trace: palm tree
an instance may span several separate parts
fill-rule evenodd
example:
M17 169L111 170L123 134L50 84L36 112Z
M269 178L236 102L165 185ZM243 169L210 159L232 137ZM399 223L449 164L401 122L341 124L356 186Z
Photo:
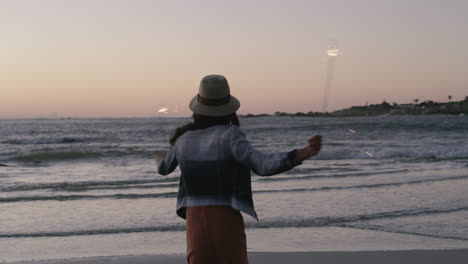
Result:
M419 99L414 99L413 101L417 104L419 101Z
M448 97L449 102L450 100L451 102L452 97L450 94Z

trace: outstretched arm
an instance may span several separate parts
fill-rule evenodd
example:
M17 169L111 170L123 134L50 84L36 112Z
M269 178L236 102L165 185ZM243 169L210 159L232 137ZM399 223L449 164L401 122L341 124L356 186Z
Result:
M178 166L178 162L176 158L175 151L173 147L171 147L167 153L158 153L156 157L156 160L158 164L158 173L162 175L166 175L169 174L174 171L177 166Z
M309 157L318 153L317 144L322 144L321 143L321 137L318 143L316 139L311 138L307 147L297 150L296 149L289 152L272 153L270 154L263 153L255 149L246 138L245 134L237 127L233 127L230 139L231 154L238 162L254 171L258 175L266 176L278 174L287 171L300 164Z

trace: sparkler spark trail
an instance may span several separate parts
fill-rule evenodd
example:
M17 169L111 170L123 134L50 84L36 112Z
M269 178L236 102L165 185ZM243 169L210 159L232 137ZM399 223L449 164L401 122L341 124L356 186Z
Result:
M327 112L328 105L329 101L331 87L334 74L335 62L336 58L341 54L341 52L338 48L337 41L333 40L329 41L331 42L326 52L327 56L328 56L327 73L325 83L324 91L323 112ZM374 157L374 155L367 151L365 151L361 149L360 152L365 154L371 157ZM358 134L358 132L352 129L347 129L350 133L354 134Z
M371 157L374 157L374 155L367 151L361 150L360 150L361 152ZM353 134L358 134L358 132L354 130L350 129L347 130ZM367 146L362 147L365 149L366 147Z
M337 47L337 45L336 41L332 41L332 42L327 50L328 62L326 79L325 84L324 93L323 112L327 112L328 105L331 86L333 78L334 73L335 61L337 56L340 55L340 51Z

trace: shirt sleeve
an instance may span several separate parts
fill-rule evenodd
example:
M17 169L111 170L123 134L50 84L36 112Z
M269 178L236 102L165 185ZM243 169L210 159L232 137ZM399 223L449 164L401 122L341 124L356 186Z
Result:
M167 175L174 171L177 166L178 166L178 162L175 153L175 148L172 146L166 154L165 158L161 160L158 164L157 169L158 167L158 173L161 175Z
M234 159L246 167L254 171L257 175L264 176L269 176L281 173L289 170L298 165L303 164L300 162L295 162L294 160L296 149L289 152L269 153L262 153L254 148L247 139L245 135L237 126L232 126L232 133L230 139L230 147L231 153Z

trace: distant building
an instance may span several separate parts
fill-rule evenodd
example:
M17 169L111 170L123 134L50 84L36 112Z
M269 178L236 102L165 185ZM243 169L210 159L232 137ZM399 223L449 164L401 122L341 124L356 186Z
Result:
M397 108L402 109L421 109L421 107L413 104L399 104L397 107Z

